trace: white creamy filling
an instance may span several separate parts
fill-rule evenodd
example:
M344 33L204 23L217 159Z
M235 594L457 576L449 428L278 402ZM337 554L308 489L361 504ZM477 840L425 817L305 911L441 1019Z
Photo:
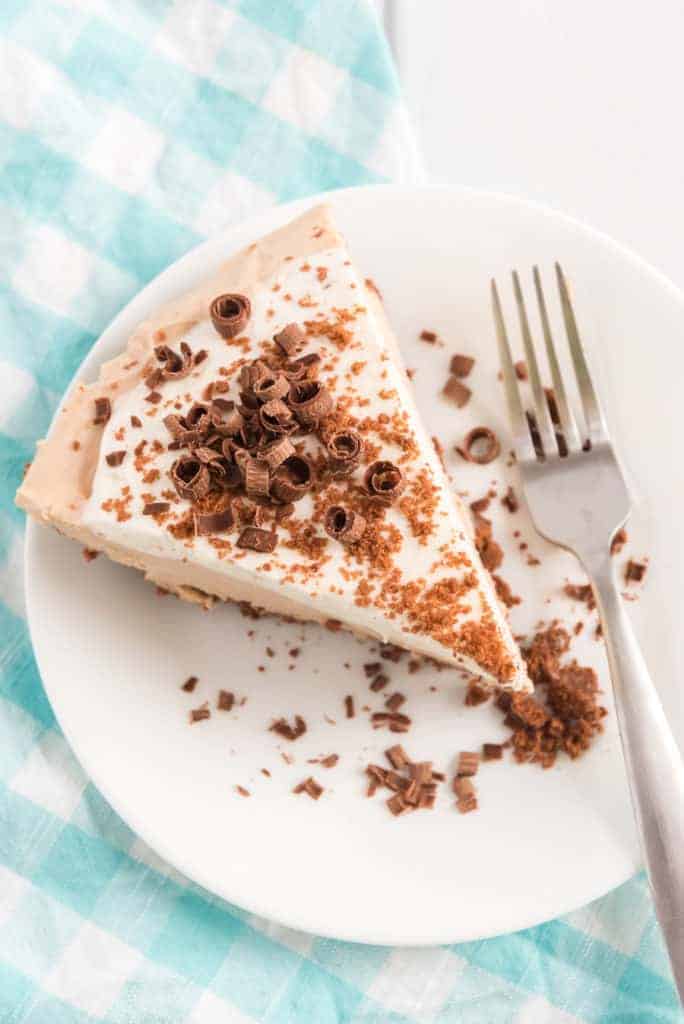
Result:
M324 551L329 558L317 579L282 581L288 569L306 559L280 542L272 556L249 551L238 561L222 558L206 537L195 537L191 543L178 539L142 511L147 500L165 500L162 492L172 487L168 471L179 453L165 450L170 437L163 416L176 411L169 404L179 400L184 412L211 381L221 379L220 370L242 356L251 361L260 354L259 344L293 321L315 320L318 314L335 320L337 310L365 305L364 287L342 247L313 255L310 270L301 270L302 260L285 261L271 278L252 293L252 316L245 332L253 344L248 352L227 343L216 333L210 320L201 321L187 333L186 340L194 352L204 348L209 355L187 379L165 382L159 387L164 400L156 407L144 400L149 388L142 382L116 401L103 435L100 459L82 521L104 542L118 545L148 556L194 564L302 605L313 603L319 617L341 620L353 628L445 658L450 652L430 637L418 637L403 629L408 623L398 618L390 622L380 609L355 605L357 580L345 580L340 570L349 567L343 546L331 540ZM365 311L346 325L361 344L339 350L324 337L311 339L305 351L318 351L323 357L321 380L325 382L326 354L337 356L335 397L344 392L353 364L364 363L352 377L356 391L368 404L349 408L354 415L371 417L405 408L420 450L419 459L405 466L409 478L420 465L431 467L438 485L442 481L433 447L418 420L403 369L388 354L381 329L371 311ZM386 516L402 533L404 543L394 559L404 581L423 579L431 583L461 570L434 568L438 550L447 544L453 552L463 549L464 529L450 495L441 489L434 518L434 531L425 545L412 536L405 517L392 507ZM156 439L165 447L147 466L159 471L159 479L146 483L135 468L133 450L144 437L148 452ZM102 509L108 499L118 499L125 487L130 488L126 522L118 522L115 513ZM401 450L370 435L370 439L381 444L380 458L397 461ZM472 612L463 619L481 617L480 595L474 588L466 598ZM121 466L108 466L105 454L122 449L128 452ZM308 518L313 503L307 496L296 505L296 517ZM480 671L468 658L453 659L475 672ZM237 381L232 377L229 398L237 398ZM142 419L142 430L131 427L131 415ZM492 594L492 609L502 624L503 619ZM234 529L224 537L234 544L238 534Z

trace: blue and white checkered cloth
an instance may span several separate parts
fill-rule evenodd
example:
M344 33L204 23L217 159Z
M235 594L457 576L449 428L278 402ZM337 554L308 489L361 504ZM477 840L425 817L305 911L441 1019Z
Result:
M115 815L85 776L64 741L45 697L28 640L21 590L23 518L11 503L23 469L76 367L114 313L155 274L208 234L274 202L348 184L413 179L419 167L387 47L368 0L0 0L0 799L0 1024L238 1024L257 1021L272 1024L450 1024L514 1022L670 1022L681 1019L643 877L576 914L512 936L446 948L396 950L319 940L248 916L187 882L149 851Z

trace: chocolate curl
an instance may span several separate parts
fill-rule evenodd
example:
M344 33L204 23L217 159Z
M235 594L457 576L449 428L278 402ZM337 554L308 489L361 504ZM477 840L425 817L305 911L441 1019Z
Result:
M313 476L311 465L308 460L301 456L293 455L284 461L276 470L271 480L271 496L284 503L299 501L311 487Z
M194 449L192 454L202 463L210 466L213 461L221 461L223 457L221 452L219 452L212 448L202 446Z
M290 385L287 379L282 373L275 376L270 374L264 374L255 383L253 387L255 397L263 403L273 399L283 399L289 392Z
M300 327L296 323L291 323L278 333L274 335L273 339L277 346L289 357L299 351L306 341L306 337Z
M259 414L259 421L264 429L275 435L286 435L294 432L298 425L291 410L282 399L272 399L260 407Z
M195 534L198 536L208 536L213 534L226 532L231 529L234 524L234 518L232 510L230 506L223 510L218 512L203 514L194 513L194 522Z
M111 403L108 397L95 398L94 407L95 405L95 414L93 423L97 425L103 425L107 423L111 416Z
M329 467L334 476L345 476L349 474L359 465L363 448L362 438L356 431L350 429L337 431L330 436L327 442L328 460Z
M242 474L238 465L234 462L227 459L221 459L220 461L209 463L210 472L220 486L225 489L231 490L240 487L242 483Z
M183 437L188 432L187 423L184 417L173 414L170 414L164 417L163 422L172 437L176 441L182 441Z
M292 385L290 389L290 405L300 423L305 426L316 427L332 410L332 399L327 389L319 381L303 381Z
M363 516L341 506L330 506L326 513L324 523L325 531L334 539L345 544L354 544L360 540L366 528L366 521Z
M270 368L262 361L257 359L251 363L243 366L240 371L238 382L241 390L245 392L251 392L254 388L257 382L264 376L272 376Z
M258 454L260 459L264 461L271 472L275 470L287 459L295 454L295 448L291 441L285 437L281 437L274 441L259 450Z
M176 353L167 344L155 347L155 354L159 362L164 364L162 369L157 371L161 376L155 384L150 383L149 378L146 382L149 387L154 387L163 380L179 380L189 375L193 368L194 363L191 349L186 342L182 341L180 345L181 354Z
M245 487L248 497L253 498L263 498L268 496L269 492L269 471L268 466L265 462L255 459L249 459L245 464L244 468L245 476Z
M277 536L275 532L268 531L255 527L247 526L242 531L237 542L237 547L250 549L260 553L270 553L275 549L277 542Z
M467 461L479 464L486 464L494 460L500 454L500 445L497 437L491 429L486 427L475 427L467 434L461 446L457 448L458 453Z
M214 397L209 408L209 416L212 427L222 435L230 437L238 433L244 422L244 419L240 412L236 409L234 401Z
M208 493L210 486L210 475L208 467L197 458L191 455L184 455L175 461L171 469L171 476L175 487L180 497L193 501L201 500Z
M210 314L214 327L219 334L227 340L238 335L245 329L251 314L251 305L249 300L245 295L234 293L217 296L210 305Z
M364 487L371 498L389 504L396 499L403 489L404 485L403 475L400 469L390 462L386 461L377 461L368 468L364 477Z
M308 378L313 378L317 371L317 367L321 360L319 353L310 353L286 364L281 371L287 378L291 382L299 382Z

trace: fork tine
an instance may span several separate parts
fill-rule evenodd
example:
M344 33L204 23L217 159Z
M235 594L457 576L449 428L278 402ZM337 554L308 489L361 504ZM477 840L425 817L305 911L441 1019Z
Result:
M548 360L552 378L553 388L559 415L561 430L569 452L579 451L580 447L579 433L574 414L569 404L557 357L544 296L539 268L534 265L533 274L538 304Z
M530 460L536 458L536 453L530 434L527 420L523 408L501 306L495 280L491 279L491 294L503 380L516 454L520 460Z
M533 342L521 287L517 271L513 271L512 275L515 295L517 305L531 388L535 407L534 411L537 428L540 436L544 454L547 458L558 453L557 443L546 396L542 386Z
M608 435L602 411L591 378L575 318L566 280L560 264L556 262L555 266L563 316L571 355L583 408L588 438L591 442L599 441Z

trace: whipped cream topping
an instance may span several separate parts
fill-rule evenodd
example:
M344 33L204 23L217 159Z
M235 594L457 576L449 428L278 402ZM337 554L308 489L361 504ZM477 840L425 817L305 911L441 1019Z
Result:
M243 336L225 341L215 330L208 315L172 342L174 349L184 339L195 354L202 349L208 354L188 377L160 384L161 401L155 405L146 399L150 389L143 380L114 401L111 417L104 429L91 495L82 512L82 522L106 545L116 545L152 557L190 563L221 573L254 590L254 604L269 607L268 593L297 606L312 604L319 618L341 621L355 629L459 665L476 674L494 677L493 660L509 657L509 675L521 670L490 580L481 568L430 441L418 418L403 368L388 347L385 332L344 246L316 253L310 260L284 260L272 276L249 290L251 317ZM311 526L326 490L297 501L293 517L277 527L279 542L273 554L237 548L238 527L218 537L176 536L167 526L189 512L191 504L175 495L169 472L179 452L168 450L170 436L163 417L187 411L213 381L229 382L230 390L221 397L238 400L240 366L274 349L271 338L292 321L304 326L309 341L301 354L316 352L321 356L319 378L337 402L361 423L361 434L376 454L364 460L354 476L360 484L365 466L376 458L395 462L404 472L408 502L394 502L384 519L392 538L392 556L382 572L327 536L319 515L314 534L321 539L316 556L303 550L297 539L297 529ZM439 617L440 589L455 582L462 590L455 630L473 623L472 644L456 650L432 624L433 607ZM142 512L147 503L172 501L171 518L162 522ZM498 647L489 664L478 647L477 630L487 626L490 646ZM320 443L312 435L302 440L312 457L323 450ZM121 464L106 455L126 450ZM403 605L396 593L413 595ZM419 497L427 489L428 501Z

